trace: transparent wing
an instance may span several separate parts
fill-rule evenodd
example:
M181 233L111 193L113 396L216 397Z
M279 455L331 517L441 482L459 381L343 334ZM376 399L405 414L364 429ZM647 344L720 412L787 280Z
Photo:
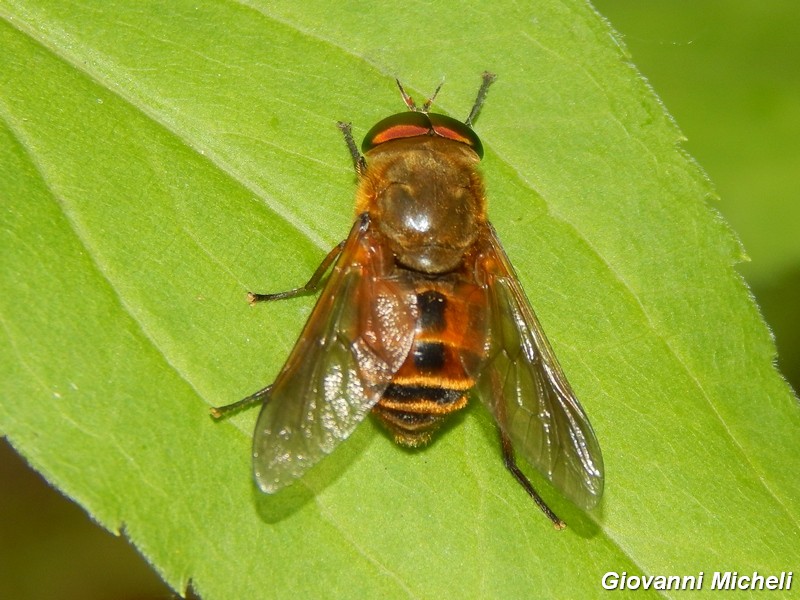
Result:
M490 232L483 258L488 277L489 313L489 331L486 360L478 377L477 386L481 398L494 415L498 425L510 439L515 450L542 473L567 497L580 507L591 508L598 503L603 493L604 473L602 454L591 425L563 373L506 255L493 230L489 225Z
M409 351L414 324L400 307L406 300L401 291L379 276L381 260L375 258L380 252L368 232L368 219L365 215L353 228L326 285L285 365L275 381L258 418L253 444L254 476L263 492L272 493L293 482L347 438L380 398L393 375Z

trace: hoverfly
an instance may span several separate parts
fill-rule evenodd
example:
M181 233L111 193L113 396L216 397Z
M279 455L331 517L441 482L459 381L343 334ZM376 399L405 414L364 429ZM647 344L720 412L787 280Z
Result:
M317 290L330 269L330 276L292 352L273 384L234 404L211 410L215 417L252 403L262 402L253 442L254 477L261 490L271 494L292 483L345 440L371 411L402 446L423 446L449 415L465 407L470 392L482 399L497 423L505 466L558 529L564 526L515 463L515 449L575 504L588 509L598 504L604 488L602 453L591 426L565 377L486 214L484 187L477 166L483 155L482 143L471 127L496 76L486 72L475 102L466 122L428 112L437 92L420 108L397 82L408 110L382 120L367 133L359 153L348 124L340 123L358 178L355 222L348 236L327 255L306 285L280 294L249 294L250 303L287 298Z

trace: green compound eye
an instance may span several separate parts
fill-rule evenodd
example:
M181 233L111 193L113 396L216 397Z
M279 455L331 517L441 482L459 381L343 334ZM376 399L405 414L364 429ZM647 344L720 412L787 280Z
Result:
M484 157L482 144L476 133L466 124L451 117L439 114L433 114L418 112L405 112L393 115L382 120L372 127L365 137L362 146L362 152L366 152L385 142L400 139L428 135L449 139L466 144L472 148L480 158Z

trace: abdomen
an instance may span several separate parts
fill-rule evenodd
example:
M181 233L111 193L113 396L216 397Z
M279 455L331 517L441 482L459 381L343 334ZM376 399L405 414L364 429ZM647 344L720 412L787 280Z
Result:
M485 343L487 302L484 290L474 282L460 280L452 275L433 279L419 277L414 279L417 315L413 342L409 354L373 410L391 432L398 444L415 447L426 443L448 415L466 407L468 391L475 385L474 376L482 361Z

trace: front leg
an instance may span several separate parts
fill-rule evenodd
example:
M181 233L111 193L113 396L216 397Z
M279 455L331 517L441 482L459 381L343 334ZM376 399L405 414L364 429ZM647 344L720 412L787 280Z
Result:
M289 298L309 292L313 292L317 290L326 272L341 254L345 241L342 241L328 253L310 279L304 286L280 293L262 294L248 293L248 300L252 305L257 302ZM272 384L234 403L209 409L214 419L219 419L255 404L264 404L269 401L269 396L272 386Z
M258 302L276 300L290 298L309 292L315 292L318 288L323 276L340 255L345 244L346 240L343 240L328 253L306 284L300 287L289 290L284 292L268 294L259 294L248 291L248 303L253 304Z

